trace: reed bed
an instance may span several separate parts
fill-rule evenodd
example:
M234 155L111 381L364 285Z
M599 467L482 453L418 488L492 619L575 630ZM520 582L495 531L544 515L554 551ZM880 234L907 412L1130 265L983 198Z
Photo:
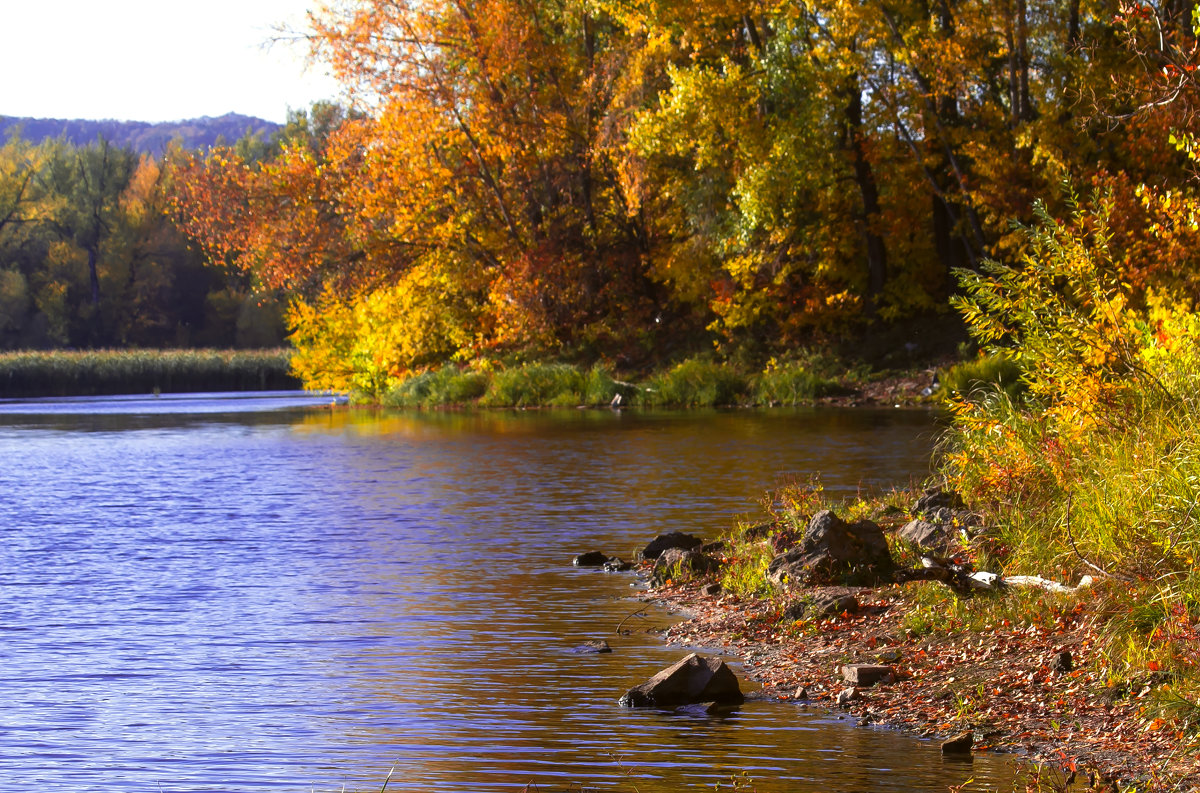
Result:
M291 351L287 349L267 350L135 350L29 351L0 353L0 397L17 398L49 396L85 396L118 394L296 389L301 383L289 372Z

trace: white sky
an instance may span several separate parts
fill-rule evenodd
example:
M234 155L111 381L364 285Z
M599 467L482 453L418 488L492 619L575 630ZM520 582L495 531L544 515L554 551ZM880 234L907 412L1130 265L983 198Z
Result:
M0 115L46 118L114 119L157 122L236 112L283 123L288 108L307 108L314 100L336 98L338 88L321 64L306 67L302 45L275 44L263 49L279 23L303 30L307 0L0 0L0 74L5 75L0 93Z

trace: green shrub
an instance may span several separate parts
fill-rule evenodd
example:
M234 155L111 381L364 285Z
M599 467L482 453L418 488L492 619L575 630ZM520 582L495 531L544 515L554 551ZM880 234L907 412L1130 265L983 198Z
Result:
M455 366L447 366L440 369L427 371L410 377L391 389L381 399L383 406L400 408L411 407L433 407L468 404L476 400L486 392L489 380L484 373L465 371Z
M794 363L780 367L772 366L754 379L754 401L761 405L778 405L791 406L809 403L818 398L833 392L836 387L834 382L819 375L803 363Z
M1015 400L1025 392L1025 386L1022 380L1022 368L1010 357L1002 352L959 363L942 373L940 377L943 393L948 396L970 398L980 396L990 391L1001 390Z
M1029 231L1030 251L1019 267L988 263L983 273L961 273L967 294L957 302L980 344L1021 364L1032 399L1019 401L999 390L975 399L950 398L955 419L944 441L942 473L985 518L991 557L1003 563L1007 573L1034 573L1072 582L1089 573L1109 582L1092 600L1107 622L1101 652L1113 677L1135 679L1149 670L1167 670L1179 676L1174 690L1200 702L1200 654L1196 641L1200 626L1200 440L1195 431L1200 419L1200 317L1185 304L1151 296L1144 309L1119 277L1108 247L1104 211L1078 211L1068 224L1053 221L1039 207L1040 224Z
M691 359L681 363L664 373L653 377L640 399L643 404L660 407L709 407L734 405L749 401L748 378L726 367L712 362L695 359Z

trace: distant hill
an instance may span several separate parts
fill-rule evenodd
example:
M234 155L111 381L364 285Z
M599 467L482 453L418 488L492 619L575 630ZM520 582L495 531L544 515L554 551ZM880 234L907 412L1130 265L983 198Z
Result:
M22 138L34 142L62 137L72 144L83 145L94 142L100 134L117 146L131 148L141 153L160 154L169 142L178 137L185 148L207 148L221 141L232 144L250 130L261 134L265 140L282 126L259 118L230 113L217 117L202 117L183 121L154 123L130 121L41 119L0 116L0 142L8 139L14 129L19 129Z

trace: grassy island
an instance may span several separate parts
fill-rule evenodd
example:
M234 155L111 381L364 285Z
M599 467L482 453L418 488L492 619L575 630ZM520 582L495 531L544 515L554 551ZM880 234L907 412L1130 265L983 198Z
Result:
M12 352L0 353L0 397L84 396L134 393L269 390L299 388L299 381L290 374L290 350L117 350Z

